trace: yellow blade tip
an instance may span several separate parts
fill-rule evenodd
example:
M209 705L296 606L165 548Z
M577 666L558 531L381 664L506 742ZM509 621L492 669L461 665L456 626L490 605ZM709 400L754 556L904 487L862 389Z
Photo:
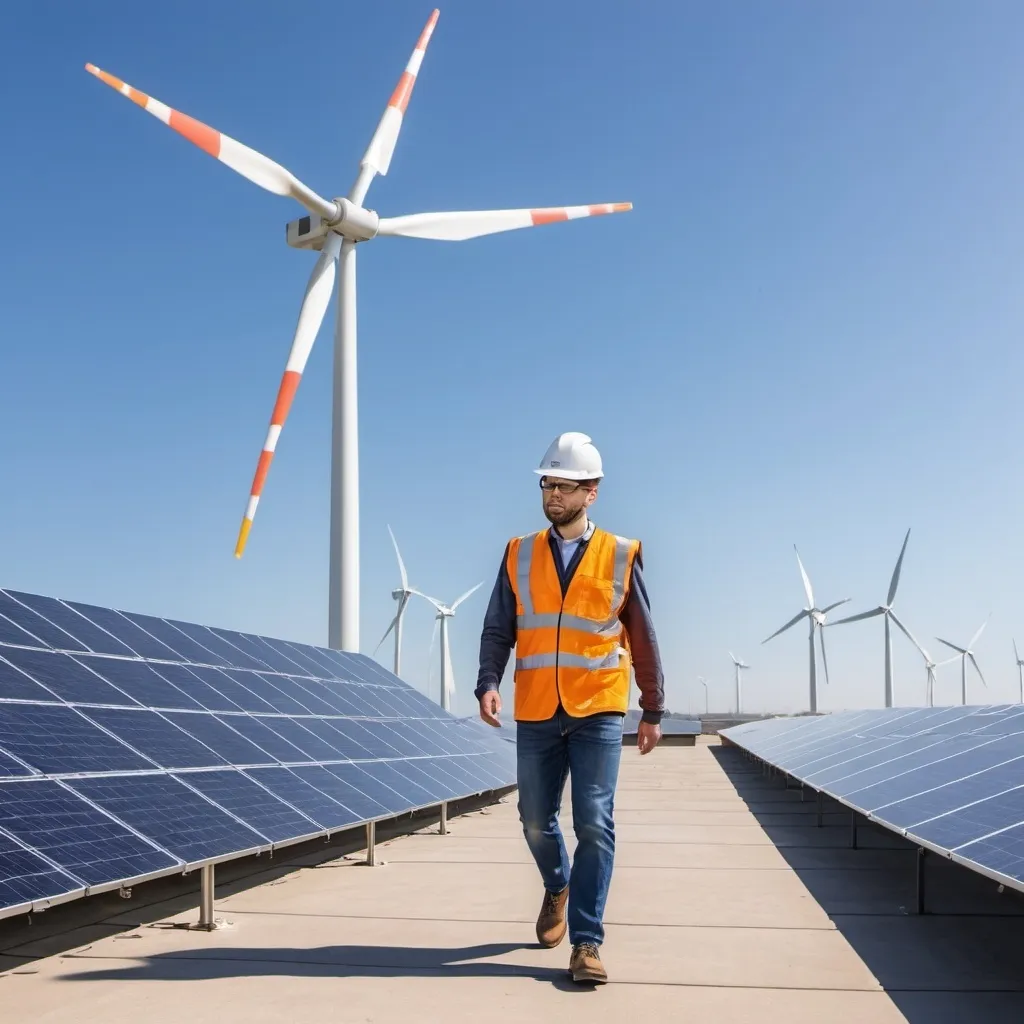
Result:
M245 548L249 533L251 529L252 521L248 519L243 519L239 532L235 550L235 558L241 558Z

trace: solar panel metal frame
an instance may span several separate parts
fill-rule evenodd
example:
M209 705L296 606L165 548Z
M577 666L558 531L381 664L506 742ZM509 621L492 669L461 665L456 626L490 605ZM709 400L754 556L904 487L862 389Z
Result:
M908 827L895 825L877 812L893 803L901 803L929 790L869 810L852 798L831 790L827 784L815 784L811 779L814 773L805 773L782 755L804 749L804 757L816 739L823 741L829 736L836 742L855 734L858 727L868 731L883 729L900 722L906 727L943 725L942 719L978 727L978 732L963 730L957 734L984 737L977 745L947 756L956 757L1002 738L1020 736L1019 758L1024 769L1024 706L1018 705L957 705L940 707L875 709L763 720L743 724L721 731L720 735L753 758L776 769L813 792L826 796L864 818L926 850L1005 886L1024 893L1024 870L1020 878L996 870L957 851L1024 826L1024 819L1009 823L1003 828L976 837L951 849L929 840L913 831L916 827L979 802L984 802L1010 791L1012 787L977 801L968 801ZM1001 714L1003 723L1015 726L1012 732L985 736L983 731L995 725ZM934 788L940 790L1006 763L1008 759ZM912 736L926 736L929 729L919 728ZM768 742L757 742L761 734L767 734ZM934 761L913 770L946 760L938 757ZM815 737L814 732L819 729L826 735ZM1023 784L1012 789L1024 789Z
M434 808L455 800L515 787L514 753L495 737L464 729L464 724L366 656L96 606L0 589L0 616L6 624L0 650L58 652L100 669L112 660L159 672L162 666L177 672L192 669L199 683L189 691L175 685L172 678L159 678L169 694L177 691L176 706L148 705L94 671L99 698L95 703L59 695L16 666L12 671L39 690L39 699L0 697L0 715L6 706L64 708L77 712L74 717L145 765L122 770L41 771L25 756L0 747L0 768L5 761L9 774L0 773L0 798L17 784L46 780L57 783L67 794L171 860L167 867L92 885L0 824L0 864L5 843L9 857L18 854L38 871L0 879L11 891L37 877L64 877L70 888L45 896L0 907L0 918L34 912L88 896L277 849ZM364 723L377 747L398 742L397 753L323 760L307 755L305 760L285 763L266 750L267 761L243 767L222 756L212 743L197 742L211 750L210 765L160 765L102 723L105 708L157 717L194 750L196 741L180 723L190 714L228 725L233 719L265 722L272 729L274 721ZM266 791L268 797L316 826L320 823L258 781L251 768L336 768L348 764L379 786L370 769L379 764L387 776L407 777L396 766L410 764L408 792L393 791L400 805L369 817L274 840L188 780L190 775L223 773L223 782L233 773ZM159 778L183 787L211 809L266 841L201 859L183 858L84 792L89 778L124 784L143 778ZM215 686L219 673L244 685L244 672L253 674L301 704L304 693L327 707L353 706L357 714L276 711L224 711L221 701L197 707L198 695ZM411 788L421 773L435 794L443 789L449 796L410 803ZM358 789L366 810L380 803L369 790ZM207 652L202 661L189 659L180 649ZM242 746L259 744L238 729ZM439 769L448 761L458 764L451 774ZM339 749L351 741L339 729ZM345 786L354 787L340 773L332 772ZM317 792L344 807L322 789ZM391 721L404 728L387 730ZM319 686L325 686L323 699L317 696ZM74 633L77 626L89 642Z

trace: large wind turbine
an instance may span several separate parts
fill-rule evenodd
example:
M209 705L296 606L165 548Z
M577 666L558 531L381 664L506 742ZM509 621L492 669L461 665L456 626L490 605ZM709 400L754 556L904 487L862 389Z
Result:
M741 713L741 669L750 669L750 666L741 659L738 659L730 650L729 654L735 666L735 686L736 708L737 715Z
M454 601L450 606L413 588L410 593L423 598L433 605L436 611L435 621L440 624L441 648L441 670L440 687L442 708L447 711L451 709L451 699L454 695L454 677L449 644L448 620L453 617L458 606L463 602L484 583L481 581Z
M809 623L809 709L811 713L817 713L817 690L815 632L818 631L825 676L828 684L828 671L823 628L828 613L851 599L846 598L829 605L822 609L818 609L815 603L812 587L795 544L794 547L807 601L807 606L782 627L761 642L766 643L806 617Z
M393 629L395 634L394 647L394 675L401 677L401 644L403 617L409 598L415 592L409 587L406 569L393 533L389 525L387 526L395 551L400 572L401 587L392 591L392 596L398 603L397 612L378 644L377 650Z
M892 609L900 577L901 569L910 533L908 529L896 564L891 579L886 602L873 610L838 620L831 625L837 625L862 620L880 615L884 616L885 646L885 708L893 707L892 649L890 623L890 618L904 634L913 641L908 631Z
M1016 663L1019 675L1020 701L1024 705L1024 660L1020 656L1014 639L1013 643Z
M969 658L983 684L987 689L987 684L978 664L972 649L987 624L987 619L978 629L966 647L961 647L936 636L937 640L958 653L961 663L962 704L967 705L966 676L966 663Z
M236 558L242 556L277 444L334 288L337 264L341 269L335 336L333 383L328 645L355 653L359 648L359 504L356 326L356 245L383 235L454 241L515 229L632 209L631 203L528 209L430 213L384 218L362 205L375 174L387 175L419 69L440 12L433 10L361 160L357 177L346 197L323 198L275 161L140 91L89 63L86 69L202 149L250 181L275 194L294 198L310 213L287 224L286 239L291 247L320 251L303 299L291 348L254 478L235 549Z

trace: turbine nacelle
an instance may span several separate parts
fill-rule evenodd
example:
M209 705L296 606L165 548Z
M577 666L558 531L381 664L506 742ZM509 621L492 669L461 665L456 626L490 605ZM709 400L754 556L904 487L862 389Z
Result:
M366 209L343 197L332 200L338 206L338 215L333 220L308 214L289 222L286 227L286 241L289 246L300 249L320 251L330 233L333 232L350 241L359 242L373 239L378 232L380 218L375 211Z

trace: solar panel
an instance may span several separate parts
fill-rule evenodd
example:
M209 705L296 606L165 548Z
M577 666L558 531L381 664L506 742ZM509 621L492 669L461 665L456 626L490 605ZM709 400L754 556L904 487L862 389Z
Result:
M0 917L303 840L384 817L515 785L515 750L502 738L455 718L365 656L170 619L0 589Z
M695 718L677 718L663 717L660 723L663 736L696 736L702 733L702 724L700 720ZM642 711L635 709L628 709L624 721L624 734L629 735L635 735L642 716Z
M722 736L770 765L918 844L1012 887L1024 891L1024 709L1019 705L906 709L880 709L746 723L723 731Z

